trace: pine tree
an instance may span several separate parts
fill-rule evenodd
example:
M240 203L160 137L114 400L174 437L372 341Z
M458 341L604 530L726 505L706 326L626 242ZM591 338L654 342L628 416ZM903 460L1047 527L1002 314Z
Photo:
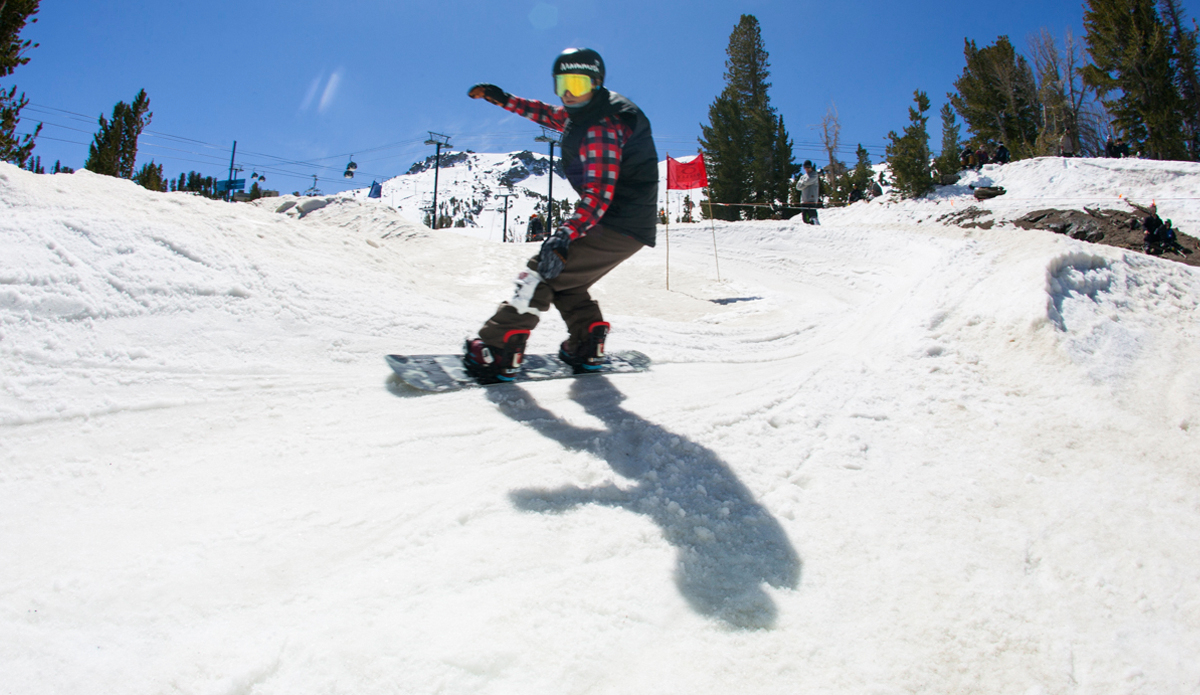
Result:
M892 173L894 188L905 198L920 197L933 189L928 142L927 125L928 117L925 115L931 105L925 92L918 90L913 93L916 108L909 107L910 123L904 130L904 136L898 136L894 131L888 132L887 159Z
M1115 125L1124 132L1128 140L1146 156L1155 159L1176 159L1186 157L1183 129L1182 102L1176 86L1176 64L1170 29L1164 24L1155 8L1154 0L1088 0L1084 18L1088 51L1092 61L1082 72L1085 82L1096 89L1104 104L1114 116Z
M149 112L149 100L143 88L136 96L130 105L120 101L114 106L111 121L100 115L99 128L89 149L89 156L85 163L85 168L96 173L123 178L133 178L139 138L144 129L151 121L153 114Z
M1037 138L1039 106L1035 79L1026 59L1016 53L1007 36L1000 36L993 45L978 49L973 41L966 39L964 43L965 68L955 84L956 92L950 94L951 102L966 124L975 144L982 146L994 142L1006 144L1015 160L1033 155Z
M1175 56L1176 83L1181 102L1185 141L1190 160L1200 160L1200 56L1198 56L1198 44L1200 44L1200 33L1193 20L1193 29L1187 29L1183 12L1177 0L1161 0L1162 14L1164 21L1170 29Z
M195 193L204 197L215 199L223 198L225 194L216 192L216 179L213 177L207 177L195 171L192 171L185 174L181 173L178 180L174 185L173 189L182 192L186 192Z
M773 201L778 204L787 204L794 189L793 180L799 173L800 167L793 158L793 152L794 144L787 131L782 116L778 116L775 132L775 138L772 149L774 155L774 168L772 172L773 194Z
M771 105L768 93L770 87L768 55L762 40L759 22L753 15L742 15L730 36L726 59L725 88L709 107L709 126L702 125L701 147L708 163L709 187L706 192L710 201L733 204L750 203L774 207L786 200L790 181L796 170L790 140L782 119ZM713 212L718 218L734 220L742 217L737 207L723 207ZM770 207L761 207L748 215L765 218L771 215Z
M133 178L136 183L149 190L165 192L167 189L167 185L163 175L163 169L162 165L156 165L152 162L145 164Z
M872 171L869 152L859 143L856 152L857 161L855 167L833 178L829 196L829 202L838 205L855 202L866 197L866 193L872 179Z
M952 178L956 178L961 167L960 152L960 129L954 111L949 102L943 104L941 111L942 130L941 152L934 164L940 183L947 186Z
M710 126L702 126L703 137L700 141L706 161L709 187L704 190L709 201L723 203L743 203L749 199L748 142L747 134L742 125L742 111L737 101L724 92L709 108ZM720 206L712 209L712 214L716 219L731 220L741 219L739 208Z
M37 19L31 17L38 12L39 0L0 0L0 77L6 77L12 74L16 67L29 63L29 59L25 54L28 49L38 47L29 40L21 41L19 34L27 23L36 23ZM0 159L24 167L35 146L35 139L42 129L42 124L38 124L33 133L19 135L16 131L21 119L19 114L29 101L23 93L17 97L17 85L7 91L0 89Z

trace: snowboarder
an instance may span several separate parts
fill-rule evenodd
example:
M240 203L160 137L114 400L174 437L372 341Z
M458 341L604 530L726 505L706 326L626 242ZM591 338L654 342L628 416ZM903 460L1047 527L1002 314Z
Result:
M568 48L555 59L552 69L556 95L562 100L562 107L514 96L491 84L475 84L467 94L472 98L480 98L562 133L562 165L567 178L581 199L573 215L545 239L538 254L531 258L518 276L513 298L503 303L479 331L479 336L465 342L463 361L470 374L482 382L511 381L519 371L528 336L552 304L557 307L569 329L569 337L560 345L559 356L578 371L600 370L604 362L604 343L610 327L588 288L643 247L655 245L658 186L658 160L649 121L633 101L605 87L605 68L601 55L589 48Z
M801 194L800 208L803 222L807 224L819 224L818 214L816 210L819 204L819 176L815 170L814 164L810 160L806 160L803 165L803 173L798 179L795 186Z

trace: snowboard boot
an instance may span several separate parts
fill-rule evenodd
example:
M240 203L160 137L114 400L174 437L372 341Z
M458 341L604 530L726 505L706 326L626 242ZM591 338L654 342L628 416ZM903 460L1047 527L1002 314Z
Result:
M589 328L588 337L573 347L570 340L564 341L560 347L559 356L561 360L572 367L577 374L601 369L606 360L605 353L605 342L610 326L608 322L595 322Z
M530 330L513 330L506 333L504 347L499 349L488 346L478 338L466 340L464 346L463 364L468 373L479 382L486 384L513 381L520 370L526 343Z

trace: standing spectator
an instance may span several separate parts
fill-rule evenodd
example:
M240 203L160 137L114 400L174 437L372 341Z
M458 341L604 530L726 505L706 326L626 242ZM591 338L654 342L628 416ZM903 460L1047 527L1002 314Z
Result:
M1115 156L1119 158L1124 158L1129 156L1129 145L1125 142L1123 137L1119 136L1117 139L1115 146Z
M1111 135L1106 139L1105 148L1105 156L1108 158L1115 158L1118 156L1117 151L1117 147Z
M1065 157L1075 157L1077 152L1077 144L1073 132L1068 126L1064 131L1060 142L1060 156Z
M545 228L542 223L540 216L536 213L532 213L530 217L527 229L527 241L542 241L546 238Z
M811 160L806 160L803 164L803 172L797 181L796 188L801 194L802 221L808 224L819 224L818 215L816 209L819 205L819 177Z
M994 161L999 164L1006 164L1010 162L1011 158L1010 152L1002 142L997 148L994 155L993 160Z
M873 180L868 190L869 199L873 199L883 195L883 191L882 187L884 175L880 172L878 180Z

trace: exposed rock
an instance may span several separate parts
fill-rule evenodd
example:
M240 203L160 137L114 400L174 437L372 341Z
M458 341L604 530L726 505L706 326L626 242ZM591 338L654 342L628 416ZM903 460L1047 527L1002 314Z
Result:
M1118 210L1089 208L1082 210L1067 210L1049 209L1034 211L1012 221L1014 225L1024 229L1038 229L1066 235L1075 239L1143 252L1143 242L1142 215L1136 212ZM1176 230L1179 244L1184 251L1166 253L1163 257L1190 265L1200 266L1200 260L1193 252L1200 247L1200 240Z
M939 222L964 228L970 228L991 229L995 223L993 219L979 219L991 215L991 212L975 206L971 206L963 210L949 213L938 218Z

